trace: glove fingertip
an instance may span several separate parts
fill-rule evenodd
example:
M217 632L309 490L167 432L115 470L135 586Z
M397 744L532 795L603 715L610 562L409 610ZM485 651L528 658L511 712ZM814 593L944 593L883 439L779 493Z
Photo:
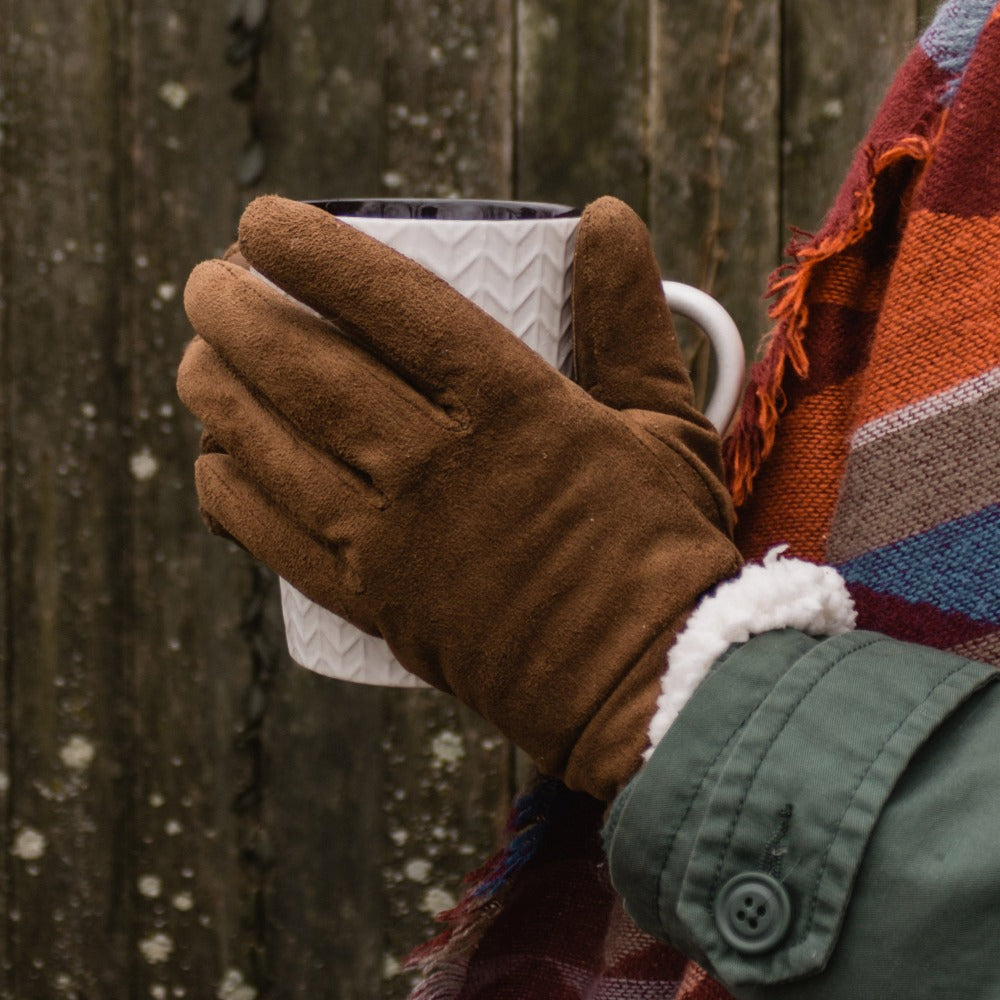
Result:
M199 263L192 270L185 285L184 294L184 306L187 317L194 329L199 332L217 312L220 302L226 298L226 294L223 290L231 284L233 278L241 273L243 269L231 262L218 259L211 259Z
M252 200L244 211L239 224L239 244L245 257L253 267L273 279L273 266L294 247L298 254L302 244L316 241L315 229L316 225L327 225L334 222L333 217L317 207L275 195L265 195Z
M652 245L647 227L637 213L623 201L613 196L603 196L588 205L583 211L577 238L577 254L583 251L585 261L590 255L619 255L624 252L632 256L638 251L652 256Z
M201 420L206 417L201 401L207 397L211 399L217 380L217 374L222 363L212 346L199 335L192 339L183 355L178 369L176 381L176 391L182 403Z

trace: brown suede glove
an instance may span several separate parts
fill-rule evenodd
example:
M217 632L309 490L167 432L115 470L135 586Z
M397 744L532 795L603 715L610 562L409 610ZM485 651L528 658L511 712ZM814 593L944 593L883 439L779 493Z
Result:
M240 248L253 267L320 316L312 315L241 269L219 260L198 265L186 286L186 308L197 333L181 364L178 392L222 450L199 457L195 474L203 514L212 528L228 533L310 598L387 642L403 666L476 709L531 755L541 770L607 801L638 768L670 644L700 595L741 567L731 536L732 508L722 480L718 435L694 407L646 228L623 203L604 198L585 210L578 233L573 296L577 385L563 377L473 304L421 267L314 207L267 196L249 205L240 225Z

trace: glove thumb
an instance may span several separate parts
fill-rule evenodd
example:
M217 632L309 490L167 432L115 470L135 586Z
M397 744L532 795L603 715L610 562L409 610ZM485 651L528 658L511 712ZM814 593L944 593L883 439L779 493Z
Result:
M615 410L638 409L689 419L701 426L704 422L694 406L691 383L679 348L670 312L663 293L660 273L647 228L635 212L617 198L603 197L584 209L578 231L574 263L573 298L575 379L594 399Z

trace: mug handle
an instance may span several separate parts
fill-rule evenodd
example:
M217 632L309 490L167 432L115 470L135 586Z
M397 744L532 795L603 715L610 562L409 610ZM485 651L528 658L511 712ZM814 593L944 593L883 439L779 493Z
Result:
M705 332L715 354L717 365L717 376L711 398L704 414L722 435L733 419L742 396L745 367L745 353L741 337L735 323L723 306L708 294L694 287L674 281L662 281L664 293L671 310L691 320Z

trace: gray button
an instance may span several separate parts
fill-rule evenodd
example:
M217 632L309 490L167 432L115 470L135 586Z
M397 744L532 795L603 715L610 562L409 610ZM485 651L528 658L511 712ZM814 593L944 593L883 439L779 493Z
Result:
M737 951L749 955L757 955L772 949L785 937L791 922L791 904L785 888L772 876L759 872L745 872L731 878L723 887L715 900L714 915L717 927L724 940Z

